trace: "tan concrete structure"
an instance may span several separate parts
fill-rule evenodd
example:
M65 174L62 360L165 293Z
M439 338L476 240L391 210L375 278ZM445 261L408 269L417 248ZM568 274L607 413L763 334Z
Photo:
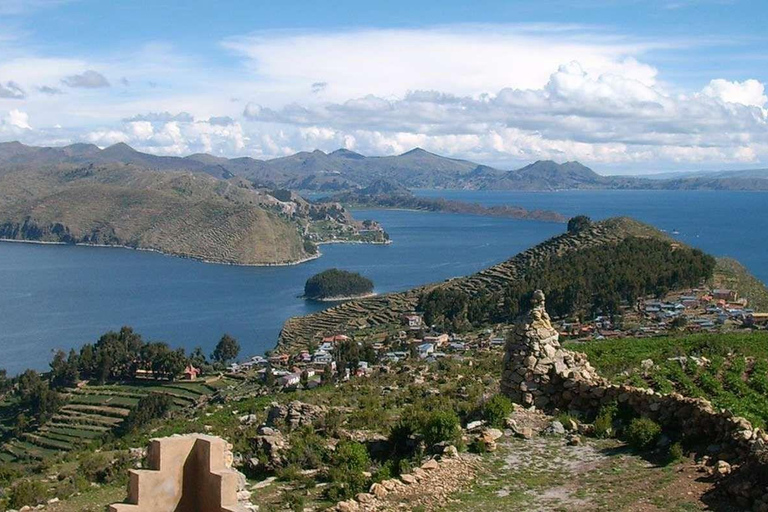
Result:
M147 454L149 470L131 470L127 499L125 503L110 505L110 512L243 512L249 509L237 501L241 475L231 468L232 455L228 443L221 438L198 434L152 439Z

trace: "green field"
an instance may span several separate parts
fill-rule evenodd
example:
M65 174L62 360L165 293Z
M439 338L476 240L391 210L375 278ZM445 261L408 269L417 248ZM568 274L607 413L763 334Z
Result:
M120 425L140 399L152 392L159 392L172 396L175 407L182 408L192 406L201 399L232 383L230 379L225 378L210 382L136 383L86 386L82 388L67 390L63 393L66 403L50 421L31 432L27 432L0 445L0 462L6 463L42 460L56 454L83 447L102 438ZM17 413L14 402L0 402L0 434L10 434L10 426Z
M744 416L757 426L764 427L768 424L768 332L745 332L743 333L709 334L653 338L604 340L581 343L566 343L567 347L587 354L591 363L604 376L617 383L624 383L651 388L660 392L677 391L686 396L707 398L715 407L727 409L740 416ZM648 359L652 360L654 365L643 369L641 362ZM691 356L704 359L697 363ZM687 356L687 360L673 359Z

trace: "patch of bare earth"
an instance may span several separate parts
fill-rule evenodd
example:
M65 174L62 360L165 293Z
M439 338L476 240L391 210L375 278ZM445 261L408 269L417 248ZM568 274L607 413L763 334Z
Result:
M589 510L594 511L627 511L636 512L714 510L724 512L741 510L726 500L718 499L712 478L693 460L685 459L679 463L667 466L653 462L633 453L622 442L612 439L602 440L583 437L578 445L569 445L568 436L544 435L539 433L529 440L506 436L499 439L497 451L483 456L483 463L473 487L452 497L456 500L446 505L445 509L459 511L481 511L522 510L529 512ZM530 411L517 411L514 416L518 425L532 426L537 433L552 419Z

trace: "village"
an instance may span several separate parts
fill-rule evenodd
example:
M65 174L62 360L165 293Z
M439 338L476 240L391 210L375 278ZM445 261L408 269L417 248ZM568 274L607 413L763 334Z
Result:
M462 360L467 351L503 351L507 339L506 324L462 334L443 332L434 326L426 326L422 313L412 312L402 315L400 325L382 329L327 334L308 347L294 354L284 352L254 356L244 362L234 363L228 367L230 374L260 380L284 389L311 389L333 379L344 381L354 378L364 378L376 372L389 372L393 364L407 361L434 363L446 358ZM675 333L719 332L738 329L768 329L768 313L757 312L749 307L749 301L730 289L712 289L701 287L666 294L662 299L650 297L639 299L634 305L625 304L621 315L613 318L600 315L590 319L569 318L556 320L555 324L562 340L585 342L613 338L639 338L663 336ZM339 372L339 350L342 345L352 343L369 348L365 356L354 358L351 365L348 357Z

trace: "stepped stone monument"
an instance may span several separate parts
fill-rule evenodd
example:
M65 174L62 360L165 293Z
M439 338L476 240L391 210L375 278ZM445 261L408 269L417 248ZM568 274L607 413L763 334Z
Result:
M569 401L571 393L566 388L578 386L579 382L591 386L603 383L584 355L562 349L559 340L559 334L553 327L545 306L545 295L540 289L533 293L532 310L516 319L514 328L506 343L500 391L521 405L543 408L560 406L561 399Z
M126 503L110 504L109 512L245 512L254 508L247 501L248 493L243 491L245 480L241 474L232 468L231 446L221 438L198 434L193 434L151 440L147 455L149 470L131 470Z

